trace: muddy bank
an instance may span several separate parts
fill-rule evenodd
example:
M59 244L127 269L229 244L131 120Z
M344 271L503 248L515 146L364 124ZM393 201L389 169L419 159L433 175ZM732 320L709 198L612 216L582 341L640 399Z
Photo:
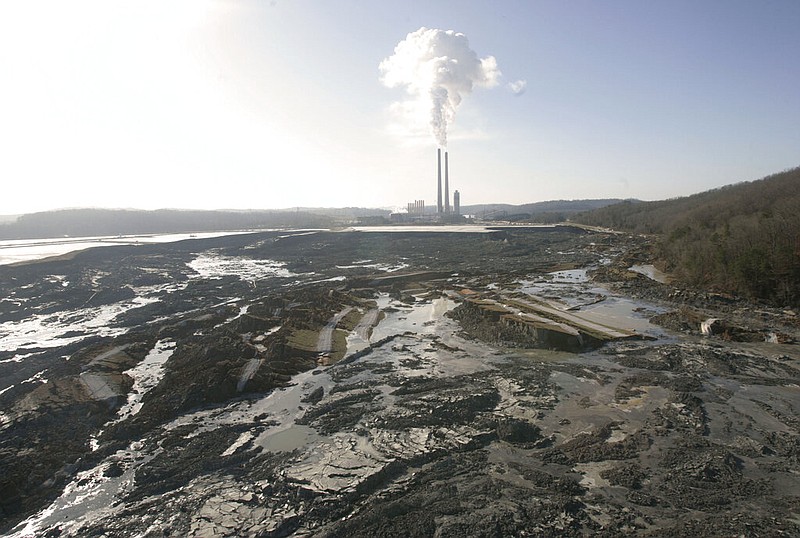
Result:
M627 270L641 256L643 239L612 234L504 230L494 234L267 233L191 245L111 248L23 272L23 268L0 268L6 299L0 344L7 343L0 364L5 386L0 388L0 502L4 532L14 535L231 536L492 536L519 535L763 536L800 533L799 429L800 354L793 343L799 334L791 314L772 310L756 321L747 320L744 304L686 292ZM731 330L702 331L701 323L677 324L692 311L764 337L734 338ZM577 338L545 337L544 329Z

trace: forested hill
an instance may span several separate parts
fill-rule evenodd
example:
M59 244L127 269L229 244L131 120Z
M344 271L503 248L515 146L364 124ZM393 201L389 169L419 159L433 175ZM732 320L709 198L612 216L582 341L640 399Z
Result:
M0 224L0 239L30 239L69 236L74 237L166 233L217 231L288 227L329 227L335 220L327 215L313 214L307 211L213 211L191 210L157 210L153 211L108 209L70 209L22 215L14 222Z
M634 232L659 234L660 238L658 253L670 271L688 283L784 305L800 306L800 167L758 180L732 185L687 197L655 202L624 202L574 216L572 221Z
M461 205L461 214L468 215L474 215L480 218L519 220L532 220L536 222L562 222L577 213L592 210L621 202L621 199L583 199L581 200L558 200L530 203L518 205L504 204L493 204Z

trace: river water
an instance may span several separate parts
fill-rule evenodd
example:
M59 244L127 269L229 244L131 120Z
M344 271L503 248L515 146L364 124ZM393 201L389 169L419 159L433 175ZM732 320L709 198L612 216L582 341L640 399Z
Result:
M129 235L80 237L67 237L36 239L0 240L0 265L4 265L64 255L72 252L100 246L131 245L150 243L165 243L193 239L201 239L259 232L278 231L274 229L260 229L256 230L209 232ZM418 226L361 226L346 228L340 231L351 231L381 233L391 232L400 233L438 232L443 233L489 233L507 228L519 229L523 228L554 229L556 225L496 226L470 225L422 225ZM293 230L290 236L316 233L319 229Z
M100 246L131 245L150 243L166 243L192 239L201 239L249 233L254 231L228 231L220 232L180 233L113 236L78 237L70 237L39 239L7 240L0 240L0 265L4 265L62 255L72 252ZM259 231L270 231L268 230L255 230Z

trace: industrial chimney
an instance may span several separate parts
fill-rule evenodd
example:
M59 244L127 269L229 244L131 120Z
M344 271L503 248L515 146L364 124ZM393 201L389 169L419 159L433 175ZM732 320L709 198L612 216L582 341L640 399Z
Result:
M437 213L442 213L442 188L441 165L441 148L437 148L437 172L438 180L437 209Z
M456 215L460 215L460 193L457 189L454 192L454 212Z
M449 152L445 151L445 185L444 189L445 205L445 213L450 213L449 183L449 172L448 157L448 153Z

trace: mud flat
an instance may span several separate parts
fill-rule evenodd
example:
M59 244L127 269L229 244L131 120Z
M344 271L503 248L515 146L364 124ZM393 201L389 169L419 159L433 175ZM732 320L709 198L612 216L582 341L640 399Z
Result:
M476 233L461 231L265 233L167 245L123 246L82 253L69 260L0 269L4 297L0 322L0 436L0 502L3 532L11 536L785 536L800 535L800 363L798 318L790 308L769 308L652 280L627 268L648 264L646 238L590 231L505 229ZM37 331L18 335L19 320L36 317L47 344L37 347ZM92 308L113 312L99 332L85 302L92 296ZM142 303L114 292L127 286ZM716 329L702 334L703 323L714 318Z

